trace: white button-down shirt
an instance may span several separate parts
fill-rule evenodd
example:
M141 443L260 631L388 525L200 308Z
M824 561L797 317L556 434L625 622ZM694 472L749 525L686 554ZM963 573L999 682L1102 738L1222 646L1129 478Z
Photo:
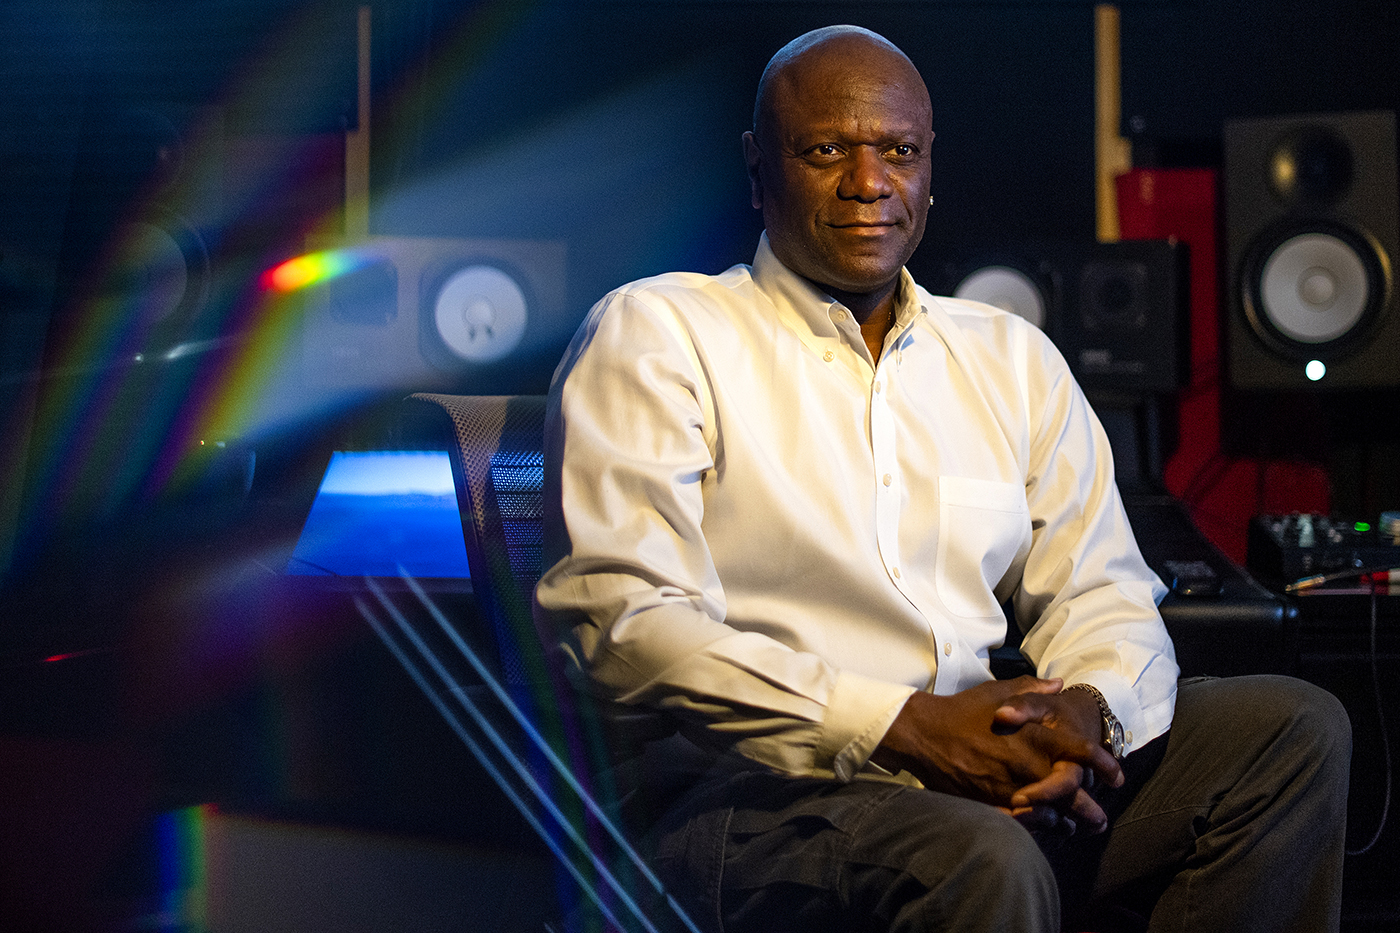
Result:
M1028 322L988 306L929 295L902 272L895 323L874 360L850 311L778 262L764 238L752 266L738 265L719 275L669 274L623 286L593 307L555 375L546 440L546 573L537 589L538 619L559 634L573 662L610 698L670 710L691 736L792 774L856 776L913 690L950 694L990 679L987 653L1005 639L1004 601L1012 600L1026 655L1042 675L1097 686L1139 747L1170 727L1178 672L1171 643L1155 606L1166 590L1141 558L1118 497L1107 439L1056 349Z

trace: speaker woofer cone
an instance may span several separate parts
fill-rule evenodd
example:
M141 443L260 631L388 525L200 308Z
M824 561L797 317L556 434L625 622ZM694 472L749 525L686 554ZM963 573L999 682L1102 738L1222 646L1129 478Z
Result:
M1047 321L1047 300L1041 289L1029 276L1017 269L1003 265L993 265L976 270L961 281L953 292L953 297L982 302L1015 314L1029 321L1044 331Z
M1355 350L1377 323L1391 287L1389 266L1383 250L1368 235L1336 224L1312 224L1278 229L1256 240L1242 265L1240 286L1245 314L1255 334L1272 349L1293 359L1336 358Z

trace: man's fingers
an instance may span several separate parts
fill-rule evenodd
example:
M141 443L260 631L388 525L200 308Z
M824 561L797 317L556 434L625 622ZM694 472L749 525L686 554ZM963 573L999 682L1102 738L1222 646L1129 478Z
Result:
M1059 678L1041 679L1026 674L1004 683L1011 692L994 713L994 722L1001 726L1015 727L1034 721L1041 721L1052 715L1054 706L1039 698L1054 696L1061 692L1063 681Z
M1043 805L1037 805L1012 809L1008 813L1028 830L1037 831L1073 829L1065 826L1065 817L1054 807Z
M1120 763L1105 749L1101 746L1096 746L1092 760L1087 763L1099 780L1103 781L1113 788L1121 787L1125 779Z
M1002 726L1017 727L1030 722L1043 722L1053 714L1053 706L1044 698L1051 695L1037 692L1028 692L1014 695L1003 702L994 713L994 722Z
M1017 791L1011 798L1011 814L1029 828L1052 828L1067 820L1070 827L1079 827L1092 834L1103 832L1108 826L1107 814L1082 784L1085 772L1080 766L1058 761L1049 776Z
M1012 808L1033 807L1044 805L1053 805L1070 799L1082 790L1083 771L1079 765L1068 761L1061 760L1055 762L1047 776L1024 787L1012 794L1010 801Z
M1092 769L1098 779L1115 788L1122 785L1124 778L1120 765L1102 745L1094 741L1078 737L1073 733L1040 725L1036 722L1031 722L1021 727L1021 731L1047 759L1057 762L1070 762Z
M1107 814L1093 797L1081 787L1075 794L1069 809L1077 824L1092 834L1100 833L1107 829L1108 821Z
M1042 679L1031 675L1022 675L1004 683L1013 689L1012 693L1030 693L1052 695L1059 693L1063 686L1063 680L1059 678Z

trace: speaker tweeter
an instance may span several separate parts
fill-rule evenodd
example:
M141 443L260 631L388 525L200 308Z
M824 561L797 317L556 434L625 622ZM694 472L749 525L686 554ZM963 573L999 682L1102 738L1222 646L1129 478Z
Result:
M426 299L431 305L432 327L421 331L437 338L426 342L428 348L446 350L453 360L480 363L494 362L505 358L520 344L528 319L528 301L518 279L496 265L472 264L453 270Z

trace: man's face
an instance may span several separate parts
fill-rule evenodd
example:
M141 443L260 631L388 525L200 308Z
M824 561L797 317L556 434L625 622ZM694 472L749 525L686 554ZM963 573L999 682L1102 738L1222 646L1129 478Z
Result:
M768 107L756 133L744 134L754 207L761 208L773 253L787 266L811 281L839 292L869 294L891 285L923 236L929 204L932 107L922 81L907 60L877 45L858 40L830 42L811 50L772 77Z

